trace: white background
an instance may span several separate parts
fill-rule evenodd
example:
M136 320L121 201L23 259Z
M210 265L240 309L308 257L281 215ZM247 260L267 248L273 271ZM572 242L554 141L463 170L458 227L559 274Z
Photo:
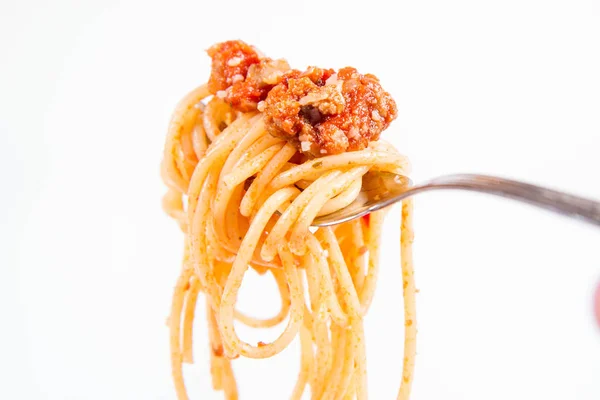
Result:
M286 57L297 69L312 64L335 68L347 65L376 74L398 102L400 116L385 135L413 160L414 181L453 172L484 172L518 178L600 199L600 4L599 0L413 1L197 1L1 1L0 8L0 169L2 179L0 253L0 399L173 399L165 322L182 250L181 233L159 208L164 189L158 171L168 118L179 97L208 78L209 60L203 51L213 42L240 37L273 57ZM417 198L415 258L418 288L419 346L413 399L600 399L600 330L592 318L592 291L600 277L600 230L528 207L475 194L439 192ZM380 284L367 320L370 394L373 399L394 399L401 373L402 309L397 248L398 209L390 214L386 228ZM243 399L286 399L298 371L298 348L296 344L270 361L239 360L234 363ZM198 312L196 365L185 371L193 399L221 399L210 388L202 310ZM240 308L263 317L278 309L273 282L250 275L241 295ZM247 340L270 339L275 333L239 332Z

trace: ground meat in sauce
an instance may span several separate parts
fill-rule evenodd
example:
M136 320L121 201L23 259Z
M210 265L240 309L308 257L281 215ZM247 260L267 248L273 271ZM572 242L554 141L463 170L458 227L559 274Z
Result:
M208 82L208 88L213 94L226 89L234 83L234 77L239 75L245 78L250 66L259 62L260 58L257 52L249 45L241 41L226 41L212 46L206 51L212 60L212 69L210 78Z
M275 60L268 58L262 58L254 48L239 40L225 42L214 45L207 51L212 60L212 70L208 85L210 92L221 98L237 110L247 112L256 110L258 102L264 100L272 87L278 83L282 77L290 68L286 60Z
M300 151L314 157L364 149L370 142L378 139L380 134L397 116L396 104L389 94L383 90L377 78L372 74L361 75L353 67L341 68L336 75L333 70L311 67L306 72L290 71L283 77L282 81L269 92L264 104L265 121L267 129L272 135L284 138L297 145Z

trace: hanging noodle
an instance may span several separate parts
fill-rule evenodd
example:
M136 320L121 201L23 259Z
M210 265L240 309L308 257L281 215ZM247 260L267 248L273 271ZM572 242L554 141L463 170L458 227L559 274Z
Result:
M377 279L380 240L384 215L382 211L333 227L309 229L314 218L340 209L351 203L359 193L363 175L380 171L407 174L408 162L394 148L378 139L378 133L354 149L357 132L350 129L342 151L335 147L340 143L321 143L302 134L296 139L272 133L273 120L265 109L273 93L287 89L281 82L293 85L290 79L305 76L289 70L286 62L255 57L251 51L226 54L225 50L248 45L235 41L218 45L208 50L213 60L213 74L209 83L192 91L177 106L168 132L162 165L162 176L169 189L163 200L164 211L177 221L185 236L183 268L174 290L170 318L172 372L178 399L187 399L182 363L192 363L192 333L197 297L202 292L206 302L212 385L215 390L223 390L226 399L238 399L238 394L231 363L236 357L265 358L279 354L299 335L301 351L300 372L290 398L298 400L307 389L313 399L367 399L366 357L363 321L373 298ZM406 201L402 204L401 249L405 315L405 336L403 369L398 399L409 399L416 349L415 289L412 261L412 202ZM273 277L281 297L281 311L269 319L253 318L235 310L237 295L248 267ZM256 329L276 326L287 318L287 323L280 335L270 343L248 344L236 334L234 320ZM233 90L239 82L251 85L258 73L267 87L259 86L253 97L239 98ZM299 100L300 105L318 97L318 90L346 88L330 74L326 84L318 80L313 92ZM327 107L315 107L320 111L315 126L328 116ZM347 92L338 91L345 96L347 108L353 104ZM255 70L264 66L271 75L261 75ZM283 100L274 98L270 104L284 104ZM315 110L310 108L308 119L315 117ZM367 116L378 122L379 113Z

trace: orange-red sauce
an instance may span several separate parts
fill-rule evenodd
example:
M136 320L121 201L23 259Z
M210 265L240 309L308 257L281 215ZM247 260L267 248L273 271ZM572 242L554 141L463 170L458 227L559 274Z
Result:
M301 153L314 157L364 149L371 141L378 140L381 133L397 116L397 107L390 94L383 90L377 78L370 74L360 74L356 69L349 67L340 69L336 74L335 70L310 67L305 71L291 70L286 61L261 57L254 48L241 41L228 41L213 46L207 51L213 60L209 88L213 94L223 99L237 110L244 112L258 110L264 112L265 127L271 135L284 138L297 146Z

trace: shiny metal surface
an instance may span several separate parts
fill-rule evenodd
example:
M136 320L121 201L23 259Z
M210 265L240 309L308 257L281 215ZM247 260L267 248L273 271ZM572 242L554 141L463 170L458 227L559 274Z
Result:
M600 226L600 202L547 188L522 182L492 176L471 174L462 174L442 176L431 180L423 184L412 186L410 179L404 176L388 173L370 172L363 177L363 187L357 199L351 204L343 209L330 214L319 217L314 220L312 226L330 226L348 221L389 206L406 198L425 191L448 189L481 192L523 202L570 217Z

